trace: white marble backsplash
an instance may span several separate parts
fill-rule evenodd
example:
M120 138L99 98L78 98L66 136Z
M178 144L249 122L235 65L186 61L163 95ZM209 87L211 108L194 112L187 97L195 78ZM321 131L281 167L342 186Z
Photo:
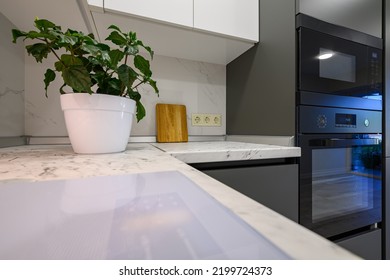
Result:
M14 44L12 42L12 36L11 29L16 27L0 12L0 95L0 137L11 137L24 135L24 62L24 48L22 43Z
M188 131L189 135L226 135L226 129L226 67L222 65L211 64L161 56L155 56L151 64L151 69L160 91L160 98L156 95L150 86L142 86L142 101L146 109L146 117L139 123L134 122L132 129L132 136L156 136L155 115L155 107L157 103L186 104L187 111ZM60 106L58 89L61 85L60 78L50 85L47 99L44 94L43 76L46 68L52 67L53 57L41 64L37 64L33 58L26 55L26 127L26 134L34 136L67 136L64 118ZM218 127L191 127L191 113L210 113L222 115L222 125Z

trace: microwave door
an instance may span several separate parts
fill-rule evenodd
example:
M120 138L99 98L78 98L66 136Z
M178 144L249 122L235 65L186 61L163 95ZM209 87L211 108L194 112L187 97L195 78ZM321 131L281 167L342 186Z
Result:
M367 95L373 80L377 80L380 70L380 50L376 51L364 45L343 39L302 27L299 31L299 79L298 86L300 91L305 91L329 94L359 97ZM374 70L371 69L378 63L378 69ZM370 54L373 57L369 58Z

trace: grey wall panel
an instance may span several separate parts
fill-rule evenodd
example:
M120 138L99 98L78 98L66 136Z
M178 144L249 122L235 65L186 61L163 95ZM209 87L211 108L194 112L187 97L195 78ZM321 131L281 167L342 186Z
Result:
M297 6L297 13L303 13L328 22L339 25L351 28L377 37L382 37L382 0L296 0Z
M384 129L385 151L384 151L386 159L385 164L384 187L385 185L384 194L384 208L383 212L384 216L384 232L383 236L384 250L384 254L386 259L390 259L390 119L389 121L390 113L390 46L390 0L384 0L384 9L385 14L384 27L385 54L384 77L384 95L385 109L383 113L384 115Z
M384 109L385 107L384 113L385 137L384 135L385 141L385 156L390 158L390 123L389 119L390 115L390 0L385 0L385 13L386 15L384 23L384 42L385 46L384 55L384 100L385 104Z
M383 216L382 220L383 222L383 229L384 231L382 237L383 241L383 250L384 256L386 259L390 259L390 178L390 158L386 158L385 163L386 171L385 178L385 182L384 187L385 185L384 198L385 202L382 210Z
M276 0L260 0L260 43L256 45L238 58L227 65L227 134L237 134L287 136L295 135L295 5L294 1Z

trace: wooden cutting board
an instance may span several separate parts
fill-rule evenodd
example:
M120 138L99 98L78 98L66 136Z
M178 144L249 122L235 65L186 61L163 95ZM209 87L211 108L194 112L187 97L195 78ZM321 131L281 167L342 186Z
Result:
M188 134L186 112L186 105L170 104L156 104L156 116L157 142L163 143L170 142L188 142Z

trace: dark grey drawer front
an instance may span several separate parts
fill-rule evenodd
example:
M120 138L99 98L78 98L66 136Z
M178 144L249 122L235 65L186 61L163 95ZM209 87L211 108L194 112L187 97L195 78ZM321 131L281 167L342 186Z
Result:
M249 167L242 167L207 170L202 170L203 172L262 204L298 223L298 164L288 164L286 165L259 166Z
M365 259L374 260L381 260L381 229L378 229L344 240L336 243L341 246L348 250Z

